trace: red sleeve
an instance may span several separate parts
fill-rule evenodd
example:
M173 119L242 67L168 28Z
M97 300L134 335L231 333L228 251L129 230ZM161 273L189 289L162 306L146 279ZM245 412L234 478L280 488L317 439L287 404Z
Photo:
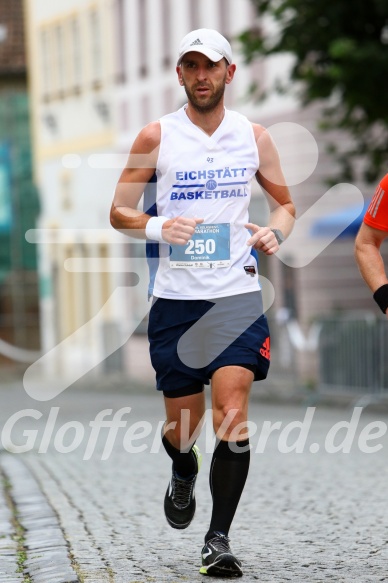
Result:
M388 231L388 173L380 182L376 189L375 193L367 210L363 220L368 225L381 231Z

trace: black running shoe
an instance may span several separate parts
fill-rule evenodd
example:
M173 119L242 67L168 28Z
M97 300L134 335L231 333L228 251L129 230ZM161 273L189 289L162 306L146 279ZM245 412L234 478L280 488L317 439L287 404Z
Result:
M180 479L173 470L171 480L166 493L164 503L164 509L167 520L171 527L178 529L184 529L188 527L192 520L195 513L196 506L195 493L195 485L197 473L191 479ZM197 460L197 472L199 471L201 465L202 457L197 444L192 448Z
M233 555L229 545L229 538L220 533L215 533L216 536L209 540L202 549L202 566L199 573L206 575L220 577L241 577L243 574L241 567L241 562Z

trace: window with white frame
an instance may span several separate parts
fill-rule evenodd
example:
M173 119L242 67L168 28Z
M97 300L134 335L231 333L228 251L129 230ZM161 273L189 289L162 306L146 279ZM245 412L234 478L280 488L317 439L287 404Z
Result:
M55 57L56 87L57 94L60 98L64 96L66 87L66 67L65 50L64 33L63 24L57 24L54 29L54 53Z
M76 93L80 92L82 84L82 56L81 35L80 22L79 17L75 17L70 20L69 33L70 40L69 45L69 55L71 75L71 82L72 90Z
M199 28L200 26L199 2L199 0L190 0L189 8L190 12L190 17L191 29L194 30Z
M171 0L162 0L162 66L165 68L170 68L171 64L171 38L172 34L171 25Z
M40 36L40 49L41 75L42 97L46 102L49 98L52 91L52 77L51 60L50 37L50 30L46 28L41 31Z
M102 57L103 59L102 50L101 25L100 14L97 8L93 8L90 12L89 16L90 30L91 67L91 75L93 87L97 88L101 85L103 69L102 64Z
M114 17L116 44L116 68L115 75L117 83L125 83L127 79L126 60L126 50L125 9L125 0L116 0L114 7Z
M230 19L231 11L230 0L218 0L219 22L219 30L224 36L228 37L230 33Z
M147 10L147 0L138 0L139 28L138 27L139 33L138 37L139 39L139 76L143 77L147 76L148 72L148 33Z

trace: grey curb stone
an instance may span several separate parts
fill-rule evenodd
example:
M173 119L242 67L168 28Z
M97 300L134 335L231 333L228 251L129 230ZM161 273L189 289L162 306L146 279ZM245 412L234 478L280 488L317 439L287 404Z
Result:
M25 539L24 546L26 550L27 558L24 564L24 575L32 575L34 583L43 583L43 578L50 573L51 582L60 583L79 583L79 579L71 564L67 543L59 526L57 517L41 490L36 480L19 456L3 453L0 457L0 464L11 485L11 494L18 513L18 520L25 530ZM46 527L42 530L41 525L42 516L46 521ZM22 581L22 577L16 580Z
M18 543L12 538L15 534L15 530L12 521L13 518L11 510L8 505L3 487L1 483L0 492L0 583L19 583L23 581L23 574L17 573L18 565L17 561L18 559Z

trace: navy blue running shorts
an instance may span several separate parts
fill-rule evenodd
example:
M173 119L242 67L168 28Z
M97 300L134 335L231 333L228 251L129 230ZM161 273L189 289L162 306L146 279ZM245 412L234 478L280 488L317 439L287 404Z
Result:
M267 377L270 361L270 339L267 319L263 312L262 296L260 291L210 300L176 300L160 298L154 298L149 317L148 333L151 361L156 373L157 389L163 391L166 396L177 397L202 392L204 384L208 384L212 375L218 368L230 365L239 365L254 371L254 380L261 380Z

